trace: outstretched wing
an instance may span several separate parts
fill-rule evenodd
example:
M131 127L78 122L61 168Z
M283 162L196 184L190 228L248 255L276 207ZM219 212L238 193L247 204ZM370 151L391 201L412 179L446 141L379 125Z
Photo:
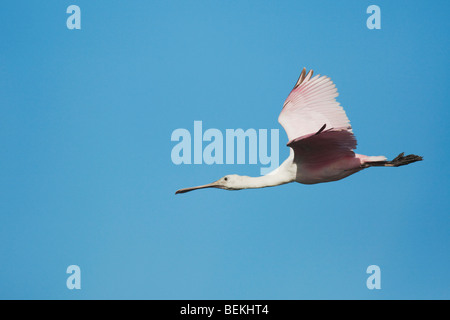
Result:
M301 155L305 161L323 161L343 156L353 154L352 150L356 148L356 140L352 132L349 119L347 117L345 112L335 98L338 96L337 88L329 77L319 75L312 77L313 71L306 72L304 68L296 84L286 100L278 120L285 130L289 140L288 144L295 152L297 157Z

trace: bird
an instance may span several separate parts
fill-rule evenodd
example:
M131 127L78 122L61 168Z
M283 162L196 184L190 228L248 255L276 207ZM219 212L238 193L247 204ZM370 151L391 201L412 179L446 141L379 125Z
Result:
M355 153L357 142L348 118L343 108L336 99L338 92L336 86L329 77L320 75L313 76L313 70L306 71L304 67L295 85L283 104L278 120L286 132L288 139L287 145L290 149L290 153L287 159L277 168L265 175L257 177L242 176L235 174L226 175L218 180L208 184L176 190L176 195L196 190L208 188L215 188L227 190L238 190L271 187L296 182L306 185L329 182L340 180L362 170L372 167L399 167L423 160L423 157L412 154L405 156L403 152L389 162L385 156L369 156Z

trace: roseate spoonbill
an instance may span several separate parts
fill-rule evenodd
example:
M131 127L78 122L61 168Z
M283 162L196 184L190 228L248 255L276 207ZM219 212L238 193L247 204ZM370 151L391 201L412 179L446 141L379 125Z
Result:
M389 162L385 156L368 156L353 153L357 143L345 111L335 99L338 95L337 89L329 77L319 75L312 77L313 71L306 72L304 67L297 82L284 104L278 120L285 130L289 139L290 155L278 168L266 175L258 177L239 176L234 174L226 176L209 184L177 190L177 194L205 188L218 188L228 190L236 190L276 186L296 181L303 184L314 184L339 180L364 169L371 167L396 167L406 165L424 159L420 156L400 154Z

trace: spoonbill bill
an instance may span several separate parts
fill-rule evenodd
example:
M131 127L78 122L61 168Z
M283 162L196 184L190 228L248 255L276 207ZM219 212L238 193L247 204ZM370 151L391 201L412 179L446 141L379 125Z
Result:
M176 194L207 188L218 188L228 190L235 190L270 187L295 182L306 184L313 184L340 180L350 175L370 167L398 167L422 160L422 156L400 154L389 162L385 156L368 156L354 153L357 143L345 111L335 99L338 95L337 88L329 77L317 75L313 77L313 69L307 73L304 67L297 82L285 101L278 120L285 130L289 139L290 155L279 167L266 175L258 177L241 176L235 174L227 175L216 181L205 185L177 190Z

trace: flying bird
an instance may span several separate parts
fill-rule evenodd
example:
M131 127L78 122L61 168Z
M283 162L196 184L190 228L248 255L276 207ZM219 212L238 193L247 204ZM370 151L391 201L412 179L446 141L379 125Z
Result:
M205 185L177 190L176 194L207 188L218 188L228 190L235 190L270 187L295 182L306 184L314 184L339 180L369 167L397 167L423 160L422 156L400 154L389 162L385 156L369 156L357 154L353 151L357 144L352 128L344 110L336 100L338 92L336 87L329 77L317 75L313 77L313 69L307 73L304 67L297 82L285 101L278 120L285 130L289 139L290 155L279 167L266 175L258 177L241 176L235 174L227 175L216 181Z

